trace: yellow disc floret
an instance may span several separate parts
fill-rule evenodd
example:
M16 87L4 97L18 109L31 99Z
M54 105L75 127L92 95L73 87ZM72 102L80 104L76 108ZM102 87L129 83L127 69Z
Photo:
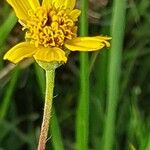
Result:
M67 10L63 9L59 10L54 7L47 8L45 7L40 7L35 10L37 11L29 10L28 14L30 17L27 21L26 25L23 28L23 30L26 30L26 34L25 36L26 40L33 44L37 47L41 45L41 46L48 47L62 47L66 39L72 39L77 36L77 26L75 25L76 21L72 19L70 15L68 14L71 13Z

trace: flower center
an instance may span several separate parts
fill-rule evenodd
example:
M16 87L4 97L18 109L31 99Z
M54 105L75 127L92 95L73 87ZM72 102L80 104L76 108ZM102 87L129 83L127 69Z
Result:
M75 21L72 20L71 17L67 11L68 10L62 9L60 10L53 7L54 8L48 8L40 7L35 11L29 10L28 15L29 13L30 18L27 22L25 26L23 27L23 31L24 29L28 30L26 32L25 38L37 47L40 45L44 46L45 47L62 47L66 39L71 39L75 37L76 37L77 31L77 26L75 26Z

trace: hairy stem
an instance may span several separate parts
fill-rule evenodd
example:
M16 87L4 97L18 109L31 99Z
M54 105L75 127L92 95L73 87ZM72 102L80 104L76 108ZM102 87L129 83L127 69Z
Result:
M52 106L53 93L54 85L55 70L48 70L50 71L46 71L46 87L45 102L44 111L42 125L40 135L38 147L38 150L45 150L47 139L48 132L51 114Z

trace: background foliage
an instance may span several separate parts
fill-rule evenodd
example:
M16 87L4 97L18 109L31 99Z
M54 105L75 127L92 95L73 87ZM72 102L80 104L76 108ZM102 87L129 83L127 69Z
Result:
M114 124L113 150L150 150L150 100L150 75L150 29L150 0L128 0L126 7L126 14L124 26L124 37L119 40L123 40L123 50L121 53L121 58L115 58L117 59L121 59L120 67L121 69L121 73L119 81L119 88L118 99L116 106ZM21 27L17 22L15 15L12 10L4 0L0 0L0 149L9 150L31 150L36 149L42 116L43 110L43 100L45 85L45 80L43 70L38 67L32 60L27 60L23 62L17 67L12 64L3 61L2 58L5 52L11 47L23 39L23 35L21 31ZM80 69L81 59L79 59L79 53L70 54L70 58L67 64L57 69L56 74L56 81L53 108L54 108L50 130L48 145L48 149L61 150L72 150L76 149L76 131L80 132L84 129L76 127L76 122L78 121L82 122L81 118L76 119L77 114L80 114L82 110L78 109L78 105L79 95L81 87ZM110 50L103 50L103 51L91 53L89 55L89 69L88 71L90 80L89 85L89 129L88 133L89 136L88 149L97 150L101 149L104 150L103 146L108 137L104 139L104 133L106 125L105 120L106 120L108 104L108 87L109 83L108 79L109 53ZM100 34L107 35L111 34L113 10L116 4L113 5L111 1L103 0L90 0L88 15L89 21L89 35L98 35ZM122 24L122 19L119 19L118 24ZM80 1L79 0L76 7L80 7ZM84 111L88 112L88 108Z

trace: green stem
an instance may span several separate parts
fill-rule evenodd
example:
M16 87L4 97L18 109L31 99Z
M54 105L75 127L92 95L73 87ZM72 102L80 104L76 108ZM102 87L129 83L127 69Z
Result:
M46 71L46 87L45 102L44 110L43 119L41 130L39 141L38 148L38 150L45 150L47 139L48 132L50 120L52 107L53 92L54 86L55 70L48 70L50 71Z
M110 53L109 57L108 76L108 96L107 98L108 102L107 107L105 127L104 134L104 146L103 150L110 150L114 148L112 148L115 137L115 124L117 107L119 95L119 89L120 75L121 65L122 49L124 33L125 17L126 0L114 0L114 6L112 22L112 41Z
M88 148L88 144L89 126L89 64L88 53L85 53L83 51L80 55L80 93L79 102L77 110L76 130L76 138L77 142L76 149L79 150L87 150ZM86 36L88 33L88 13L87 15L88 9L88 0L81 0L81 11L82 11L80 19L80 35L82 36Z
M52 138L52 146L54 150L64 150L63 142L62 140L61 131L59 125L58 119L56 114L55 112L55 108L53 105L53 110L51 124L49 127L49 134L51 134ZM45 91L45 87L44 89L45 85L44 70L40 67L39 66L39 65L35 63L35 69L38 83L41 90L40 90L42 95L44 95Z

